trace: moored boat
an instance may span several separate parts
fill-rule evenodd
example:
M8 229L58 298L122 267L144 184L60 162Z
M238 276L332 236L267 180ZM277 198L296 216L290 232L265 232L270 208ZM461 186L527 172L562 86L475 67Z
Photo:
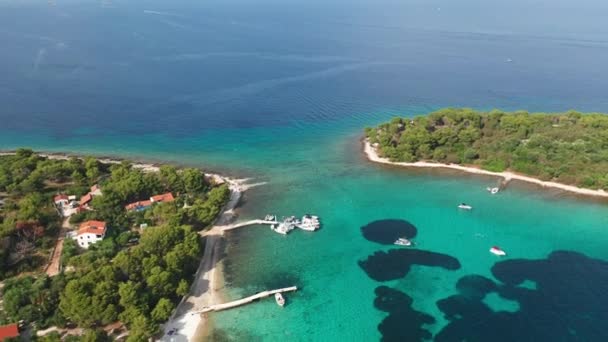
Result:
M458 205L458 208L465 210L472 210L473 208L473 207L465 203L462 203Z
M487 190L489 192L492 194L494 194L498 193L500 189L498 187L494 187L492 188L488 187Z
M278 305L282 307L285 305L285 300L281 293L277 293L273 296L275 296L275 300L277 304Z
M275 225L271 225L271 229L276 232L280 234L285 235L289 233L290 231L294 229L296 224L294 223L290 220L285 220L285 221L281 223L276 226Z
M490 248L490 252L498 256L506 256L506 252L499 247L498 246L494 246Z
M280 224L274 228L272 229L276 232L281 234L286 235L290 230L286 224L284 223L282 223Z
M298 223L298 228L309 231L314 231L320 228L320 223L317 216L312 216L307 214L303 216L299 224Z

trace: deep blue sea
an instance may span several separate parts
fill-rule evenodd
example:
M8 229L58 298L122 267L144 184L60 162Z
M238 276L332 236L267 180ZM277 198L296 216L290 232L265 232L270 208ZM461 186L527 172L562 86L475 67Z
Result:
M503 341L607 341L608 333L602 328L608 316L608 219L606 203L514 183L501 195L489 198L484 188L497 180L445 172L400 170L371 164L363 158L359 141L364 127L374 125L398 115L420 115L447 106L511 110L608 112L608 2L597 0L567 1L401 0L116 1L0 0L0 150L26 146L43 150L110 155L181 163L269 183L248 192L239 210L241 218L253 218L272 212L282 215L315 213L323 217L323 229L311 235L300 231L283 238L259 226L228 234L224 245L225 297L233 298L271 287L297 285L303 289L290 298L282 312L270 300L212 316L212 340L313 341L372 340ZM417 249L397 249L386 243L399 234L416 235ZM496 243L508 250L508 258L498 259L487 252ZM473 213L459 213L454 206L464 200L476 207Z

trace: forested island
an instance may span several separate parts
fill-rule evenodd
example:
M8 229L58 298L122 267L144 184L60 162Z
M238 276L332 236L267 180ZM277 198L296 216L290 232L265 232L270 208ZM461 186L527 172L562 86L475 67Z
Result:
M152 172L133 167L129 162L103 163L94 158L71 158L59 159L43 157L28 149L19 149L14 154L0 156L0 278L3 284L0 325L22 322L38 341L60 341L59 333L52 333L37 338L35 332L49 327L85 329L79 336L68 336L66 340L100 341L107 339L108 325L125 326L129 328L128 341L145 341L159 331L159 325L168 319L182 296L187 295L202 254L202 241L197 231L203 230L213 222L230 196L229 188L193 168L179 169L165 164ZM62 251L57 272L48 272L59 245Z
M366 138L379 156L394 162L414 163L423 161L450 164L467 165L494 172L510 171L540 179L584 188L608 190L608 115L596 113L585 114L572 111L564 113L529 113L524 111L506 112L496 110L485 112L464 108L446 108L424 116L417 116L412 118L398 117L377 127L365 129Z

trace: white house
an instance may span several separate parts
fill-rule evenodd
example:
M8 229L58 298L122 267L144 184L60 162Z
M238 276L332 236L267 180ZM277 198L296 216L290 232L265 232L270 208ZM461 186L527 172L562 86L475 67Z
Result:
M54 202L57 208L60 212L63 217L68 217L72 215L81 211L78 204L75 200L76 196L72 195L61 194L54 196Z
M76 240L79 246L86 249L92 244L96 243L104 239L106 233L107 227L105 221L86 221L81 224L78 231L72 238Z

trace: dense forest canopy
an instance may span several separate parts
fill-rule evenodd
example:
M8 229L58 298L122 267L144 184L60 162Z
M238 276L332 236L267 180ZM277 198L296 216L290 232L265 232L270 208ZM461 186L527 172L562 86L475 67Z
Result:
M0 315L0 325L23 320L39 329L51 326L63 327L76 325L88 329L82 340L103 340L100 327L118 321L126 324L130 331L128 341L145 341L157 332L160 324L168 319L182 296L187 295L202 253L202 242L197 232L212 224L231 194L226 184L217 184L206 178L201 170L192 168L180 169L167 165L161 166L159 172L146 172L132 167L131 163L105 164L93 158L50 159L42 157L27 149L20 149L13 155L0 156L0 278L4 282ZM43 271L56 242L66 234L66 230L73 230L84 220L104 220L109 228L104 239L82 250L72 238L64 238L61 262L64 271L52 277L47 276ZM92 198L91 208L69 216L70 227L66 228L54 203L54 196L58 194L72 194L78 197L87 194L93 185L99 185L103 194ZM143 200L170 191L175 197L175 201L156 203L143 211L127 211L124 206L130 202ZM60 340L49 335L45 340Z
M498 172L508 170L540 178L588 188L608 190L608 115L600 114L585 114L573 111L564 113L530 113L522 111L508 113L496 110L485 112L468 109L449 108L434 112L426 116L419 116L412 118L396 118L375 128L365 128L366 136L380 155L394 161L404 162L427 161L472 165L488 170Z

